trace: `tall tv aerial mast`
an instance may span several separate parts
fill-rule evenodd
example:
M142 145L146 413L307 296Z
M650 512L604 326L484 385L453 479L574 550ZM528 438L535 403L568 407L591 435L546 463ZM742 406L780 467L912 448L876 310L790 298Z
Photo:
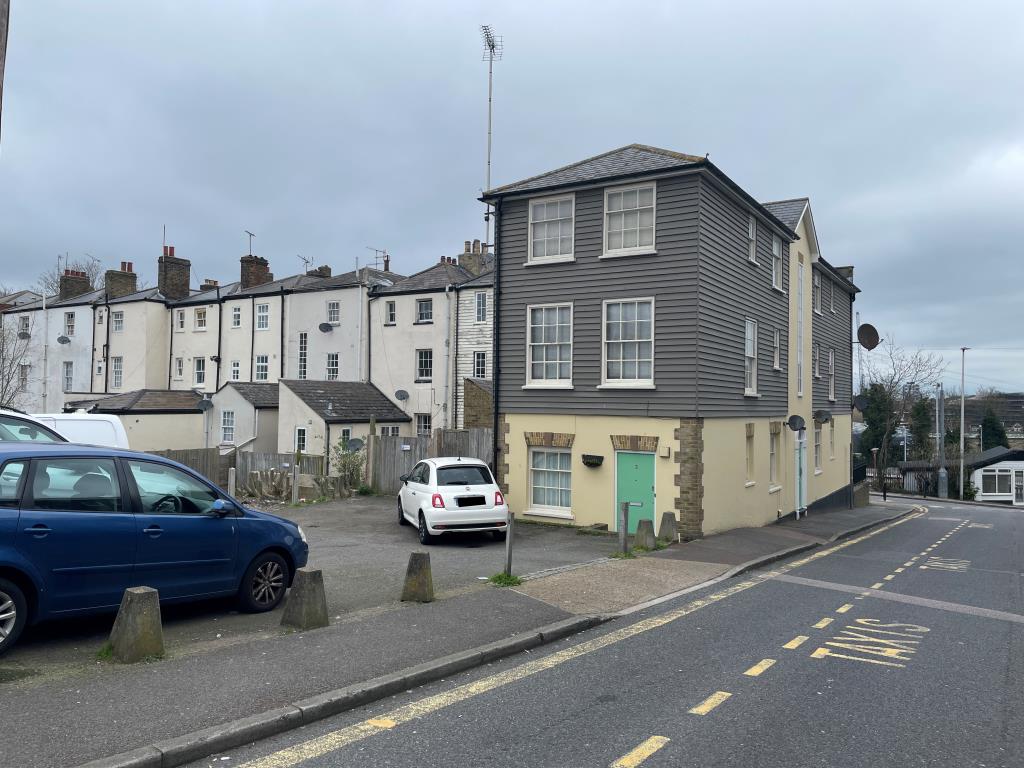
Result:
M491 188L491 163L492 129L493 77L493 62L501 59L503 54L503 37L495 35L491 25L481 25L481 32L484 45L483 60L488 62L488 113L486 174L485 191ZM488 203L485 215L486 226L484 244L484 252L486 253L490 246L490 229L491 207Z

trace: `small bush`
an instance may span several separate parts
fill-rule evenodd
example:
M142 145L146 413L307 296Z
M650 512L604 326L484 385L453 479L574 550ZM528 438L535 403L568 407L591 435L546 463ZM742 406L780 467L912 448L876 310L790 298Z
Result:
M522 583L522 579L520 577L513 575L507 575L502 572L493 575L488 579L492 584L499 587L509 587L518 586Z
M358 486L357 491L358 495L365 496L373 495L374 492L372 488L364 483L362 483Z

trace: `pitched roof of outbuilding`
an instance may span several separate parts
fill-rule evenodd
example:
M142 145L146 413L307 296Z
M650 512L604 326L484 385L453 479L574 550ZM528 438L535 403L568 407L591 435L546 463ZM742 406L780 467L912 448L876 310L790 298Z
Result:
M484 197L510 194L566 185L583 183L630 174L670 170L704 162L706 158L640 144L631 144L523 180L491 189L484 193Z
M279 407L279 385L275 383L237 382L226 382L220 389L231 387L257 409L275 409Z
M408 422L412 419L393 403L374 385L360 382L297 380L281 380L280 383L292 392L327 423L368 423L372 417L378 422Z
M204 397L190 390L159 390L143 389L114 395L75 400L69 400L65 405L65 410L83 409L96 413L122 414L127 413L201 413L197 403Z

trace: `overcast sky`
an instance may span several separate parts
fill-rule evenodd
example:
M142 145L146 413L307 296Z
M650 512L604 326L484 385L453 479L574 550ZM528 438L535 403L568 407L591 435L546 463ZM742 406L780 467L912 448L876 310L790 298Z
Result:
M179 256L192 259L194 279L236 280L249 229L278 277L301 270L298 254L341 271L373 257L367 246L388 249L394 269L409 275L485 232L478 196L484 181L487 85L478 25L489 22L505 40L505 58L496 64L493 184L506 183L635 141L704 155L761 201L809 195L824 257L836 265L854 264L861 318L904 346L939 349L949 362L948 384L959 383L959 346L968 345L968 386L1024 390L1024 85L1024 5L1014 2L751 3L723 2L456 3L192 1L12 0L0 153L0 282L26 285L60 253L97 255L108 266L129 259L152 285L164 227Z

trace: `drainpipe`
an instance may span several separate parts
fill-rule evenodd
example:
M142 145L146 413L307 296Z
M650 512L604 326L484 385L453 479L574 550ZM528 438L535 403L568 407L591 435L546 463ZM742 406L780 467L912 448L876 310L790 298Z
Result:
M492 388L493 424L492 469L496 478L500 461L499 444L499 420L500 364L499 351L500 315L499 309L500 303L500 281L501 225L502 199L496 201L492 214L495 218L494 276L494 290L492 353Z
M445 352L444 405L443 403L444 415L444 419L443 424L445 429L449 429L450 384L451 376L451 324L452 305L451 298L454 287L453 283L445 287L445 297L447 302L446 309L446 322L444 346Z
M283 284L280 289L280 305L281 309L280 316L280 363L279 368L280 370L279 379L285 378L285 349L286 345L285 326L285 292Z
M95 361L96 322L96 305L93 303L92 308L93 319L92 324L92 337L90 349L89 374L89 391L91 394L94 390L94 375L92 372Z
M363 353L362 349L364 324L363 323L363 312L364 284L368 288L368 278L364 279L367 274L364 269L361 273L357 270L357 282L359 294L358 331L358 375L360 381L369 382L369 376L368 364L364 375L363 365L364 361ZM366 328L371 328L368 315L369 311L369 301L366 302L367 311Z
M455 378L452 402L453 404L453 410L454 428L459 429L458 418L458 408L460 384L461 380L458 373L459 355L460 306L460 289L456 286L455 319L455 323L454 380Z
M105 292L104 295L105 319L106 330L105 335L106 342L104 346L104 393L109 393L110 353L110 338L111 328L109 302L109 294Z
M220 287L216 287L216 293L218 305L218 328L217 351L217 372L215 382L215 391L219 390L220 386L222 366L222 333L223 311L223 304L221 300Z
M251 296L250 335L250 371L249 382L255 382L254 361L255 356L254 349L256 321L255 308L255 295Z
M171 308L170 313L170 327L169 350L167 382L167 389L170 390L171 386L173 366L173 351L174 327L177 310L176 308ZM106 319L107 326L109 327L110 319L108 311Z
M372 331L373 327L371 309L371 303L378 297L369 295L370 286L367 286L366 293L366 366L365 377L361 379L367 383L371 383L372 377ZM363 290L360 286L360 300L361 304L363 300ZM362 366L362 355L360 355L360 366ZM362 331L360 331L360 336L362 339Z
M47 392L49 387L48 376L48 357L49 335L49 311L46 305L46 298L44 289L42 300L42 306L44 314L44 337L42 361L42 407L43 413L47 413Z

